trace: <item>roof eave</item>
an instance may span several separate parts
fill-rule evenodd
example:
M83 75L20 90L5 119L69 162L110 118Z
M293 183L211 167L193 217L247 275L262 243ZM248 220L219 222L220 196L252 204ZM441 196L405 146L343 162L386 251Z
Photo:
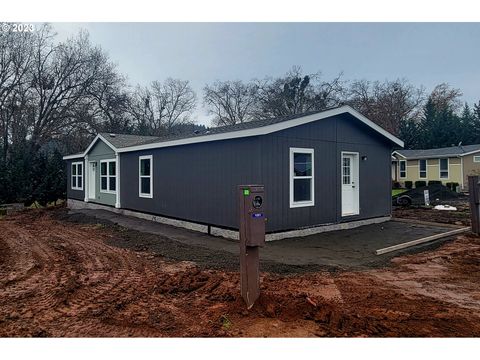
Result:
M394 144L403 148L404 142L374 123L370 120L349 106L344 104L344 106L304 116L298 118L256 128L235 131L181 139L134 146L118 149L118 153L145 150L198 143L215 141L247 137L264 135L283 130L315 121L320 120L341 114L346 113L350 114L364 123L368 126L388 139Z

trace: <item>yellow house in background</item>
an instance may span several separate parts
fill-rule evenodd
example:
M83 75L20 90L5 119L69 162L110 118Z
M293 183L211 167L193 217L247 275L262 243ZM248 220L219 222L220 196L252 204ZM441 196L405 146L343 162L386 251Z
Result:
M405 186L405 181L412 181L414 187L415 181L424 181L439 180L445 185L448 183L458 183L462 191L468 190L468 175L480 175L480 144L476 145L457 146L444 148L419 150L398 150L392 153L392 180Z

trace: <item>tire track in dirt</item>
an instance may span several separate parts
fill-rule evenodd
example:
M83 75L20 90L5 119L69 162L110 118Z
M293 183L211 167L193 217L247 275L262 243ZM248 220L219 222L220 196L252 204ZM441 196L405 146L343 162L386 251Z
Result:
M201 269L189 262L168 262L150 253L133 251L113 246L111 240L122 236L124 230L92 224L76 224L56 220L56 211L30 211L0 220L0 336L282 336L480 336L479 312L471 308L471 301L480 295L474 284L480 271L480 243L477 237L461 238L432 252L395 258L392 268L358 272L320 272L288 276L262 272L262 295L252 310L247 311L239 294L238 272ZM425 293L434 289L454 289L465 298L466 302ZM407 289L410 280L418 285Z
M8 313L12 303L17 309L20 302L34 301L35 317L37 321L54 323L61 319L66 322L71 335L77 327L80 332L92 327L89 331L101 330L100 335L107 336L104 323L115 326L114 314L126 308L129 302L141 302L142 295L148 297L152 295L141 291L146 284L152 293L157 273L146 265L141 256L131 252L106 245L103 241L105 237L91 238L92 226L77 226L57 224L61 228L54 231L49 226L41 227L25 226L14 221L5 221L0 237L3 244L16 249L13 254L8 254L15 262L2 267L2 279L9 279L0 286L0 303L3 313ZM23 317L32 318L32 311L13 311L13 318ZM84 319L95 324L78 327L78 321ZM47 330L48 334L62 336L62 332ZM137 331L144 331L140 320ZM35 222L44 223L43 219L35 219ZM163 315L168 315L168 311L163 309ZM38 267L31 264L43 264ZM147 307L143 301L142 308ZM152 329L148 328L149 335ZM35 267L35 272L30 271ZM172 321L173 315L168 320Z

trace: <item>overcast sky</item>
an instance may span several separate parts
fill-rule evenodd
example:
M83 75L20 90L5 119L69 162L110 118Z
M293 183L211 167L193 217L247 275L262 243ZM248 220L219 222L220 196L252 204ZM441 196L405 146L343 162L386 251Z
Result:
M421 24L407 23L169 23L53 23L60 38L65 38L83 28L89 31L92 42L101 46L118 65L120 71L128 76L130 83L146 85L155 80L163 80L168 77L179 78L189 80L199 99L199 108L196 115L198 122L208 125L209 120L201 100L203 86L216 80L245 80L282 75L294 65L300 65L306 74L321 71L327 80L342 71L345 79L392 80L405 77L414 85L424 85L429 92L437 84L444 82L462 90L464 94L463 100L471 104L480 100L480 24L470 23Z

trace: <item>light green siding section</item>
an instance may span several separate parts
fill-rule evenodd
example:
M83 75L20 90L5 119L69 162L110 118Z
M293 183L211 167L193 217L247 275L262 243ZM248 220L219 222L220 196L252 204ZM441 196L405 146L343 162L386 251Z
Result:
M105 193L100 191L100 160L104 160L111 159L115 160L115 152L101 140L98 140L96 144L92 148L88 154L88 167L92 161L96 161L96 182L95 186L96 192L96 199L91 201L93 201L111 206L115 206L116 200L116 195L111 193ZM119 175L117 166L117 188Z

